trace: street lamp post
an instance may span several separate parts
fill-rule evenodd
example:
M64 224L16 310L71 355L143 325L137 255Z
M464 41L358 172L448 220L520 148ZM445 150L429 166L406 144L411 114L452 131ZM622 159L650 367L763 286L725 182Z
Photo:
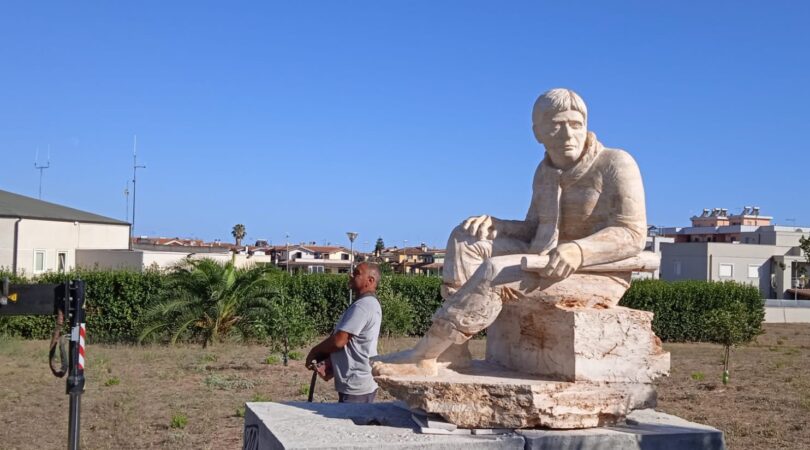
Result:
M291 274L290 265L289 243L289 238L290 236L288 232L285 236L286 242L286 253L285 258L286 262L286 266L288 274L289 275Z
M347 232L346 234L350 242L350 278L353 274L354 266L354 260L353 243L359 234L355 232ZM351 288L349 290L349 298L350 304L353 300L353 294Z

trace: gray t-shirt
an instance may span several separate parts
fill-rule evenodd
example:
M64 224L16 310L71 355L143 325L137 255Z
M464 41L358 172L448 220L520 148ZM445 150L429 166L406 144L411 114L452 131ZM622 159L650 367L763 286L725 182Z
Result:
M369 394L375 391L378 387L371 374L370 358L377 355L377 346L382 314L379 302L373 294L366 294L352 303L342 316L334 331L345 331L353 336L345 347L335 352L330 355L333 369L336 391L344 394L355 395Z

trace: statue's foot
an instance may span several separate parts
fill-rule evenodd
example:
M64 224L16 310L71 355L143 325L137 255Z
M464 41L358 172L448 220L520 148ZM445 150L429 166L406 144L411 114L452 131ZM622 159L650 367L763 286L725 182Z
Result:
M458 369L463 369L469 367L471 363L472 357L469 347L469 340L463 343L450 346L438 359L438 363L449 363L448 367L453 370Z
M375 376L403 376L407 375L426 376L436 376L438 373L438 365L435 359L425 359L412 350L404 351L378 357L372 362L372 374Z

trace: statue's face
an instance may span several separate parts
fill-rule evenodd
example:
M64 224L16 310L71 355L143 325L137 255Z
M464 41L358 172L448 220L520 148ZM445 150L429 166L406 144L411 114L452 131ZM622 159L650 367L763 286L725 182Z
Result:
M583 153L587 135L584 117L579 111L567 110L546 118L539 125L535 125L534 130L537 139L544 145L552 163L559 169L567 169L573 166L579 159Z

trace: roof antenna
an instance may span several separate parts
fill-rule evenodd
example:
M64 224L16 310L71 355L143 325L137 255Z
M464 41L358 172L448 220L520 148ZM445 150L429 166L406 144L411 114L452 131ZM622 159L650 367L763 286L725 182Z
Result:
M39 179L39 184L38 197L41 201L42 197L42 188L43 170L50 168L50 145L48 145L47 162L44 164L39 164L38 159L38 153L39 149L37 147L34 166L40 172Z

